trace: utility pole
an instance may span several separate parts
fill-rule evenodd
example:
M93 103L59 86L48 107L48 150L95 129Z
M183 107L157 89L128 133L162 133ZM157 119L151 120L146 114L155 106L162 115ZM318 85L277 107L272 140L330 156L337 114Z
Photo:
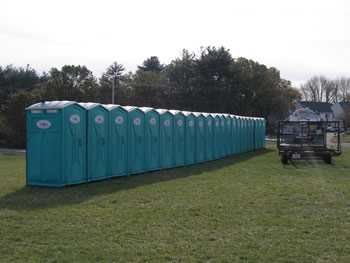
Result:
M115 77L113 78L112 87L112 104L114 104L114 100L115 98L114 99L115 95Z

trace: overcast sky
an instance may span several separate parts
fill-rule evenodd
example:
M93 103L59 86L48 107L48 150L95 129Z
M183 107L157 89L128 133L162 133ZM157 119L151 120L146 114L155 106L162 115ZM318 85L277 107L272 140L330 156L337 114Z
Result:
M223 46L231 51L233 58L245 57L280 70L282 78L291 80L293 85L298 86L314 75L322 74L330 78L343 76L350 77L350 0L246 0L242 1L228 0L171 0L129 0L119 1L97 0L93 1L67 0L0 0L0 65L24 66L29 64L39 72L48 71L52 67L61 68L64 64L85 65L98 77L114 61L123 64L127 71L132 71L147 58L151 56L158 56L163 63L168 63L180 54L182 49L198 52L201 46Z

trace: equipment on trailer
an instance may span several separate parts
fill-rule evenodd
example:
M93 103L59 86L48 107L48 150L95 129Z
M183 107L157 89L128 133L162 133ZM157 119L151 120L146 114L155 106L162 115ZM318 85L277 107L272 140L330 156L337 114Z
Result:
M339 121L330 121L326 122L322 121L309 121L278 121L277 144L278 151L282 158L281 160L283 164L287 164L288 160L309 159L323 159L325 163L330 164L333 156L337 156L341 154L340 131ZM336 132L327 132L327 127L333 126ZM335 137L336 143L331 141Z

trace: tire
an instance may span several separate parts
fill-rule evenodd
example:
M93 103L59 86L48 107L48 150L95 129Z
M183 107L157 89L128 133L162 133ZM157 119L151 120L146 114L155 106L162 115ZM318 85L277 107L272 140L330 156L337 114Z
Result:
M327 154L324 158L324 162L328 164L331 164L332 162L332 158L330 154Z
M283 164L288 164L288 156L285 154L283 154L281 160Z

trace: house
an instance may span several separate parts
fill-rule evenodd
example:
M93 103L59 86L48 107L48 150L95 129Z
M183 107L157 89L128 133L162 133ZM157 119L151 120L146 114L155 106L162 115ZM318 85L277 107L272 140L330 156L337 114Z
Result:
M341 121L345 122L345 126L347 127L350 126L350 102L338 102L331 107L334 113L335 119Z
M335 119L335 115L332 109L332 105L330 103L322 102L312 102L302 101L298 101L296 104L296 110L304 108L307 108L313 111L319 115L321 121L334 121Z

